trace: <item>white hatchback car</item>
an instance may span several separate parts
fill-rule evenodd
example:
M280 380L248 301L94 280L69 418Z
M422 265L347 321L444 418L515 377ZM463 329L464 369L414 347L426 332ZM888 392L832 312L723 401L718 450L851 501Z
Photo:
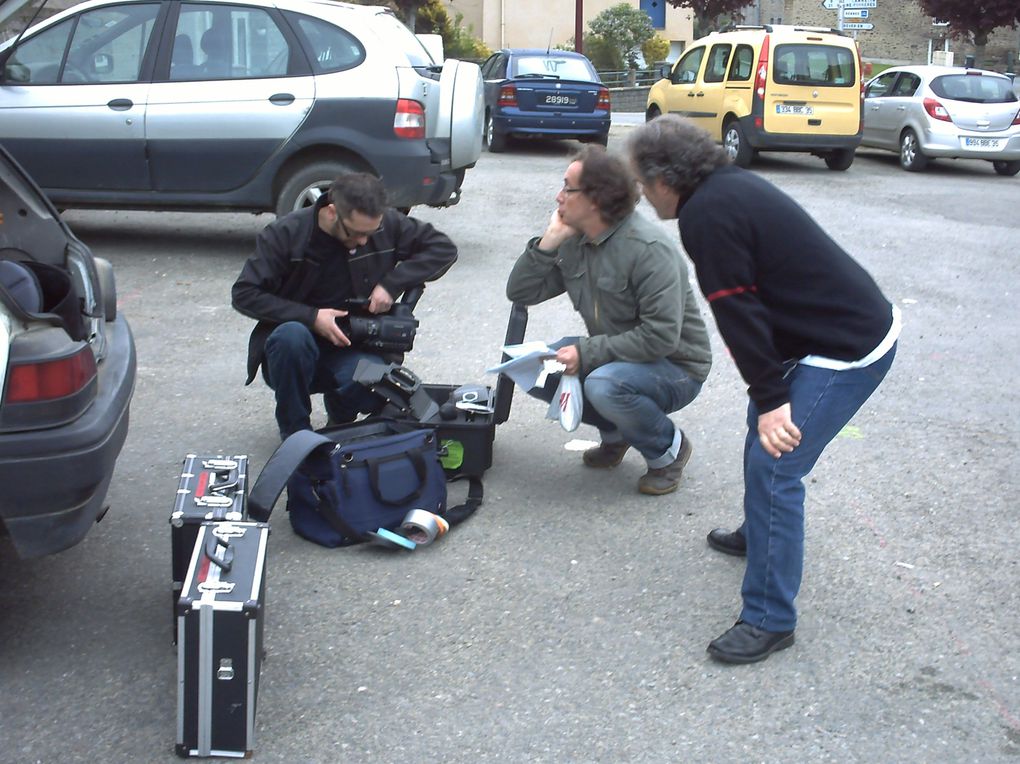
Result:
M940 66L918 66L891 67L874 78L865 87L862 146L892 150L899 153L901 166L908 171L921 171L935 158L966 158L990 161L998 175L1013 176L1020 172L1020 103L1009 78L991 71Z

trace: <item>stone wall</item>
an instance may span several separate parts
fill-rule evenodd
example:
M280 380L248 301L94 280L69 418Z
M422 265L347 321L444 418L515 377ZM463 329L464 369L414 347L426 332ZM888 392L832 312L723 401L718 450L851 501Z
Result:
M924 13L919 5L912 0L877 0L877 7L869 10L869 17L866 21L874 24L874 30L863 30L856 33L863 57L871 61L890 63L927 63L929 44L937 51L945 48L945 28L932 26L930 16ZM1016 29L1000 28L991 35L985 51L987 67L1002 70L1013 70L1020 45L1020 32ZM837 11L825 9L819 0L785 0L787 23L835 28L838 24ZM949 39L949 50L954 51L956 64L962 65L965 56L974 53L974 47L964 41Z
M610 88L610 99L612 111L617 112L644 112L646 105L650 87L634 87L630 88Z

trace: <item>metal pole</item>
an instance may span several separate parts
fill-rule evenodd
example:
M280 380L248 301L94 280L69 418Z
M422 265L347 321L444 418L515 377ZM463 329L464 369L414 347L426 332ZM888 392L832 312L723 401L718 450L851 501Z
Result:
M583 0L575 0L575 22L574 27L575 47L575 51L579 53L583 53Z

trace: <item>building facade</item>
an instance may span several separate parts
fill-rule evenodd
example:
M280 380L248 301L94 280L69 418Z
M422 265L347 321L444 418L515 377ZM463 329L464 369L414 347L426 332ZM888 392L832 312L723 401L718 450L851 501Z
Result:
M589 22L603 11L622 2L620 0L556 0L443 0L450 15L462 14L462 24L490 48L519 47L547 48L565 44L575 35L575 12L579 3L582 11L582 29L587 32ZM623 0L648 13L658 34L671 42L670 60L674 60L693 38L693 16L691 10L674 8L662 0Z
M955 65L962 65L967 55L974 55L974 46L967 42L948 38L946 27L933 24L933 19L923 12L919 4L913 0L875 0L875 7L868 9L865 18L853 19L851 23L869 24L874 28L846 32L856 35L863 57L868 60L885 63L928 63L937 51L952 51ZM985 61L976 64L1004 71L1015 71L1018 49L1020 45L1020 32L1016 29L1000 28L991 35L985 51ZM838 11L825 8L820 0L785 0L784 21L789 23L836 28L838 24Z

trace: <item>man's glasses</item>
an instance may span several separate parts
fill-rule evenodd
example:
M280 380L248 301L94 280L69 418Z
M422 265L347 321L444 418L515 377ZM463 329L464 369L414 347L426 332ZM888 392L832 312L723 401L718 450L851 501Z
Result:
M337 223L346 234L348 238L356 239L359 238L367 238L382 231L383 227L381 224L376 228L370 231L362 231L351 228L347 223L343 221L342 217L338 213L337 218Z
M563 193L569 194L574 193L583 192L585 189L578 187L570 187L565 184L562 188Z

